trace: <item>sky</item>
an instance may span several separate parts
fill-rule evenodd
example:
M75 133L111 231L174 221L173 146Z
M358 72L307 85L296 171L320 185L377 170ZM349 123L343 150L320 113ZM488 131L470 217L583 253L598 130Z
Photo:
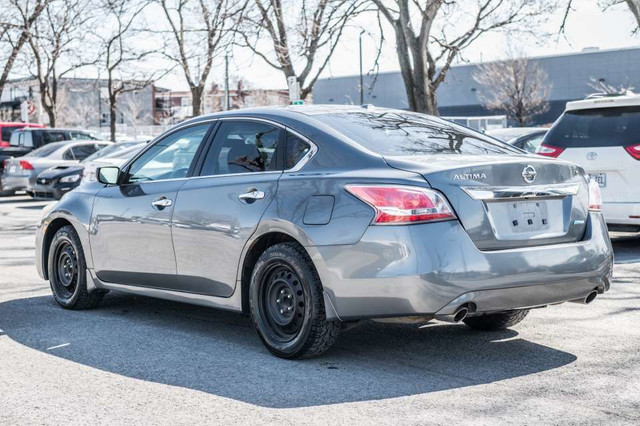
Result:
M633 16L624 4L611 8L605 12L601 11L596 0L575 0L574 9L567 23L565 36L556 36L563 14L560 10L538 29L543 33L550 33L555 35L543 39L500 33L488 34L479 39L463 53L464 61L475 62L499 59L505 57L509 42L518 51L530 56L550 55L574 52L578 52L587 47L597 47L601 49L611 49L640 46L640 36L632 35L634 24ZM286 82L282 73L268 66L259 58L246 51L237 49L231 54L230 65L230 75L243 77L253 88L286 88ZM358 37L360 30L354 28L344 35L341 44L321 78L358 74L359 65L358 56ZM381 56L380 72L399 70L394 44L392 31L388 28L385 32L387 41ZM364 35L363 40L363 68L365 73L372 68L376 54L377 42L377 35ZM188 88L179 71L162 79L158 85L176 90L184 90ZM209 82L215 81L222 82L224 74L223 59L219 57ZM372 16L360 23L366 28L377 28L376 18Z

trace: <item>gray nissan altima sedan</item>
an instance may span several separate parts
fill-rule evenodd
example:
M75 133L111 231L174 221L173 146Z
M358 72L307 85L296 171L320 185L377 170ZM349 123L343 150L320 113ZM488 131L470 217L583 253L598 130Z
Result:
M569 301L586 304L609 289L614 256L602 215L599 189L578 165L529 154L457 124L426 115L372 107L298 106L233 111L194 118L167 131L123 166L98 169L98 181L84 184L44 211L37 233L36 263L40 276L49 280L56 301L65 309L95 308L107 291L112 290L249 313L265 346L278 357L295 358L320 354L329 348L345 325L363 319L406 317L464 323L474 329L492 330L514 326L532 309Z

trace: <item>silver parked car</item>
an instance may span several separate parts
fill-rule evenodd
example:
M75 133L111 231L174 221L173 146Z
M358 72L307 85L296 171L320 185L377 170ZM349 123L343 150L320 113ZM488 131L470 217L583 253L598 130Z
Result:
M56 301L66 309L94 308L108 290L113 290L192 303L250 314L262 342L278 357L293 358L317 355L330 347L344 325L360 319L418 316L425 320L462 321L472 328L486 330L510 327L521 321L530 309L571 301L586 303L608 290L614 257L602 214L599 189L575 164L528 154L464 127L434 117L402 111L372 108L312 106L242 110L198 117L177 126L156 139L121 167L98 168L98 181L81 186L45 211L37 232L36 263L40 276L49 280Z
M4 161L3 189L11 191L19 191L21 190L32 191L36 185L36 178L42 172L54 166L66 166L73 165L111 144L110 142L102 141L62 141L48 144L37 149L24 156L9 159Z
M545 136L549 129L545 128L525 127L517 127L515 128L507 128L491 130L487 131L486 134L531 153L537 153L540 149L540 147Z

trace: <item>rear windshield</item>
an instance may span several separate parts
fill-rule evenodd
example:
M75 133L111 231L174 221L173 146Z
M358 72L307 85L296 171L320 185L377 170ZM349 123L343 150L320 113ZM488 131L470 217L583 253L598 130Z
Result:
M545 138L545 144L562 148L595 147L628 146L640 143L640 105L630 107L602 108L598 109L567 111L550 130Z
M65 145L65 143L50 143L33 151L28 154L28 156L33 157L45 157L49 155Z
M364 111L362 112L348 112L316 115L314 117L340 132L354 141L366 148L381 155L392 156L426 155L435 154L507 154L522 153L516 149L468 128L440 119L430 116L407 112L389 111Z

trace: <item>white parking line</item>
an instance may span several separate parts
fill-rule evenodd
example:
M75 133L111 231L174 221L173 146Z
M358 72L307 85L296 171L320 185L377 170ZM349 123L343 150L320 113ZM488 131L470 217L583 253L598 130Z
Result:
M63 347L69 346L71 344L69 343L64 343L66 344L62 344L50 347L45 350L51 350Z

